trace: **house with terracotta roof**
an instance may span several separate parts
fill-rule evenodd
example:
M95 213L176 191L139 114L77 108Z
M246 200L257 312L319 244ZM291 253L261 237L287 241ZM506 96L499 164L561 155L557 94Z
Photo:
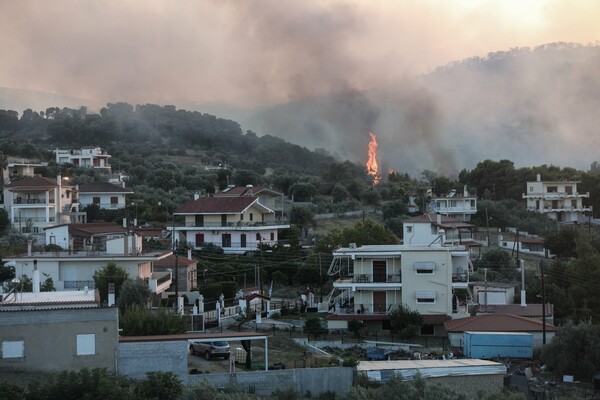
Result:
M258 198L253 196L229 197L203 197L195 196L194 200L189 200L173 214L184 218L183 224L176 224L167 229L174 231L174 239L187 243L194 249L200 249L209 243L222 248L226 254L242 254L248 251L257 250L261 244L271 246L278 243L278 230L287 228L291 226L276 219L274 211L260 203Z
M78 211L79 201L76 189L66 180L59 175L56 179L41 177L32 177L13 181L3 188L4 207L8 214L12 228L24 233L39 234L43 240L43 228L63 223L79 222L83 224L86 220L86 214Z
M467 316L466 308L462 305L455 291L459 289L466 290L468 286L469 272L472 268L468 250L465 246L415 245L368 245L357 247L351 244L348 248L341 248L333 252L333 259L328 271L329 275L334 277L333 290L326 299L331 309L327 317L328 329L347 329L349 320L364 320L371 329L390 329L390 313L397 309L399 305L405 305L421 314L424 321L421 333L425 335L436 335L445 334L442 327L445 320Z
M508 314L541 320L545 319L547 323L554 324L554 313L553 304L548 303L544 305L536 303L537 304L514 304L492 305L488 305L486 306L481 304L474 306L474 312L478 315L495 313L498 314Z
M403 236L404 244L409 245L429 245L436 242L444 244L454 244L470 246L479 246L479 244L473 240L473 231L475 226L457 219L443 215L438 213L434 214L429 213L406 219L403 223Z
M546 320L546 323L537 319L508 314L483 314L477 316L451 320L444 322L444 327L448 334L448 336L452 347L463 347L464 341L464 332L500 332L523 333L528 333L533 335L534 347L542 346L544 331L546 336L546 343L550 343L553 339L557 328Z
M550 253L544 246L545 239L542 237L529 235L527 232L519 232L518 234L510 232L504 232L499 234L498 241L499 248L500 247L526 254L532 254L544 257L551 257Z
M229 187L221 191L217 191L214 195L214 197L232 197L251 196L258 197L260 203L274 211L277 217L282 217L284 209L284 195L283 193L273 189L259 186L247 185L244 187Z
M91 182L93 183L83 184L78 186L79 197L79 201L82 207L85 207L93 204L98 206L102 209L113 210L121 209L125 208L127 204L126 200L126 196L134 193L133 191L124 187L107 182Z

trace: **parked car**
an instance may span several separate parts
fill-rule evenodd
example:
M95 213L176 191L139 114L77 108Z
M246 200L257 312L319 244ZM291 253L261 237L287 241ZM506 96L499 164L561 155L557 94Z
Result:
M195 355L202 355L208 360L215 357L222 357L225 359L229 359L230 355L230 346L227 341L213 341L209 342L194 342L190 343L190 354Z

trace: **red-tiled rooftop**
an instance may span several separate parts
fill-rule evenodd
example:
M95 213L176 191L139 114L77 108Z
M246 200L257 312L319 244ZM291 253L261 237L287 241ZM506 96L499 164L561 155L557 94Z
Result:
M451 320L444 322L445 331L452 332L476 331L489 332L522 332L543 331L543 323L541 320L514 315L506 314L487 314L477 316ZM554 331L557 329L546 321L546 331Z
M116 223L112 222L104 222L102 223L97 223L75 224L69 224L69 232L72 234L87 234L89 235L107 233L121 233L123 234L127 232L127 229Z
M154 262L154 267L175 267L175 262L176 257L174 255L170 255L159 260ZM178 267L188 266L193 265L199 262L196 260L189 260L187 257L179 256L177 262Z
M486 312L501 314L508 314L521 316L528 317L539 317L543 316L543 309L542 304L527 304L526 306L522 306L519 304L510 304L506 305L487 305ZM553 316L553 304L546 304L545 315L548 316ZM484 307L480 305L478 308L478 311Z
M256 205L263 208L267 211L267 208L258 203L258 198L250 196L246 196L242 197L221 197L201 198L197 200L190 200L180 207L175 214L200 214L223 213L241 213L256 202Z
M27 178L14 181L5 186L8 188L17 188L21 189L28 188L39 188L37 189L46 188L53 188L58 186L56 179L49 178L43 177L34 177L30 178Z

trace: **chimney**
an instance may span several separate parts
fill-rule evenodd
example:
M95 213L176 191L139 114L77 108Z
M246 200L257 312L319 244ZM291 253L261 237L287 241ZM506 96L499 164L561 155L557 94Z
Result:
M521 285L521 305L522 307L526 307L526 300L525 279L525 264L523 259L519 259L519 263L521 270L521 276L522 280Z
M463 188L463 197L467 197L469 196L468 191L466 183Z
M199 192L195 192L194 195L194 200L199 200L200 196L200 193Z
M129 255L129 237L130 236L126 235L124 237L124 255Z
M188 256L188 260L190 260L191 262L192 258L192 250L190 249L188 249L188 254L187 252Z
M541 182L541 174L537 174L536 178L537 182Z
M32 256L32 240L28 240L27 245L27 254L29 257Z

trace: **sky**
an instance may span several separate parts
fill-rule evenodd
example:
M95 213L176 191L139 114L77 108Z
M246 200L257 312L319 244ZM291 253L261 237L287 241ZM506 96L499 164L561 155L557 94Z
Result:
M242 107L270 106L347 88L363 90L389 85L408 76L427 73L437 66L472 56L483 56L490 52L559 41L587 44L600 40L600 3L596 0L454 0L450 1L428 0L409 1L395 0L302 0L220 1L200 0L55 0L45 3L34 0L0 0L0 87L41 91L97 101L101 103L120 101L135 103L175 104L179 101L212 104L230 104Z

